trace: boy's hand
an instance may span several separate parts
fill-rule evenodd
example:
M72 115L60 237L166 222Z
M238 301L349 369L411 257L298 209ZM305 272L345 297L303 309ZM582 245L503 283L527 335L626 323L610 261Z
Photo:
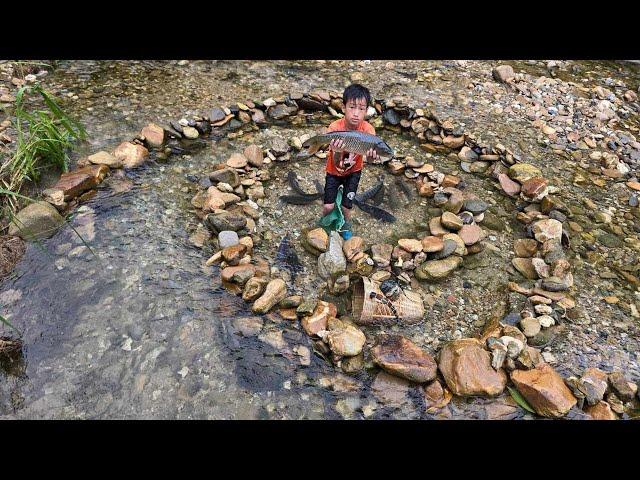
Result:
M344 149L345 143L343 140L339 139L335 139L330 142L329 146L330 150L337 151Z
M372 148L367 151L366 156L369 158L374 159L374 160L378 158L377 152Z

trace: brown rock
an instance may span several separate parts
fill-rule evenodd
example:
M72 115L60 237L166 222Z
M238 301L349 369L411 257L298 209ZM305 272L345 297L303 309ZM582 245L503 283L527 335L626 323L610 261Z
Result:
M377 267L383 268L389 266L391 260L391 256L393 251L393 246L388 244L374 244L371 248L372 258L375 263Z
M109 153L104 151L100 151L88 157L89 162L96 165L105 165L110 168L116 169L122 167L122 161Z
M438 366L451 392L456 395L467 396L485 395L492 396L497 396L504 390L507 380L506 375L501 368L497 371L492 368L490 354L482 348L481 342L475 339L466 338L447 343L441 350Z
M534 256L537 251L538 244L536 240L532 239L517 239L514 244L514 251L516 256L524 258L529 258Z
M246 282L242 296L243 300L247 302L252 302L258 298L263 294L267 284L268 284L268 279L264 277L253 276Z
M449 135L444 137L443 142L444 145L449 148L456 149L462 147L464 144L465 139L464 136L456 137Z
M229 265L233 266L238 265L240 259L244 256L247 251L247 247L241 243L223 249L221 253L223 258Z
M514 266L518 272L522 274L525 278L530 279L538 279L538 274L533 266L531 258L519 258L517 257L512 260L513 267Z
M605 401L599 401L595 406L587 405L584 409L585 412L595 420L617 420L618 416L611 410L611 406Z
M494 68L492 72L493 78L497 81L502 83L506 83L515 78L515 73L513 69L510 65L501 65Z
M443 387L438 380L436 380L425 386L423 390L426 410L426 412L432 414L444 407L448 404L453 396L449 390Z
M556 371L549 364L543 363L530 370L514 370L511 374L511 379L518 390L526 400L539 415L547 417L563 417L577 402L577 400Z
M440 218L440 224L444 227L451 230L456 231L460 230L463 226L463 221L456 215L450 212L444 212Z
M354 236L348 240L344 242L343 247L343 252L345 256L348 261L353 262L357 260L357 256L364 251L365 243L364 245L364 240L362 237Z
M630 188L637 191L640 191L640 182L634 181L629 181L625 184Z
M351 357L361 353L366 340L364 333L353 325L345 325L341 328L333 329L326 335L325 339L328 343L331 350L335 355Z
M285 298L287 293L287 289L284 280L278 278L272 280L268 283L264 293L255 301L252 307L252 311L255 313L262 314L266 313L276 304Z
M247 158L243 154L239 153L233 153L230 158L226 161L226 165L231 168L243 168L247 166L248 162Z
M635 384L626 379L623 372L617 371L608 375L608 380L610 385L620 399L624 401L631 401L636 394L637 394L638 388Z
M421 239L422 248L423 252L430 253L441 251L444 247L444 243L441 237L433 236L428 236Z
M256 145L250 145L244 149L244 155L251 166L258 168L262 167L264 160L264 155L262 149Z
M429 222L429 227L431 235L434 236L441 237L450 232L443 227L441 221L441 217L432 217Z
M482 230L476 223L464 225L463 226L458 233L458 234L462 239L467 246L473 245L479 241L482 235Z
M375 397L383 403L393 407L399 408L403 406L411 404L411 400L408 395L410 386L410 382L408 380L391 375L383 371L380 371L371 386L371 390Z
M506 175L506 174L502 173L498 175L498 180L503 191L508 195L513 197L518 195L521 190L520 184L512 180Z
M327 248L328 248L329 238L326 232L323 228L316 228L311 230L306 233L306 241L312 248L317 250L321 252L326 252Z
M434 193L433 187L429 184L424 182L419 184L418 192L420 197L431 197L435 194Z
M64 191L64 200L68 201L76 197L86 191L95 188L104 178L109 171L109 167L105 165L89 165L71 172L63 173L58 181L51 189Z
M121 161L125 169L131 169L140 166L145 160L149 153L147 149L143 146L129 142L123 142L114 150L114 156Z
M547 194L548 190L548 184L547 180L541 177L534 177L527 180L522 184L522 188L521 193L526 200L532 201L536 202L541 200Z
M414 253L418 253L422 251L422 245L421 241L414 239L408 239L399 239L398 242L399 246L408 252Z
M392 259L395 260L402 258L403 261L407 261L411 259L413 255L409 252L398 246L395 246L392 252Z
M461 180L460 177L455 176L453 175L445 174L445 175L441 184L443 188L451 187L455 187L459 184Z
M337 307L332 303L322 301L318 301L316 306L312 314L302 317L301 324L306 333L310 336L317 335L318 332L327 329L327 325L328 319L337 316Z
M243 285L255 274L255 267L251 265L241 265L237 266L230 266L223 269L221 273L221 277L223 281Z
M379 335L376 345L371 351L373 361L382 368L391 374L399 376L418 383L423 383L431 381L436 378L437 370L437 365L433 357L420 348L408 339L399 335Z
M161 147L164 142L164 132L163 128L154 123L150 123L142 129L141 133L145 138L147 144L152 147Z
M541 220L533 224L533 232L536 240L542 243L552 240L560 239L562 234L562 223L557 220L553 219L547 219Z

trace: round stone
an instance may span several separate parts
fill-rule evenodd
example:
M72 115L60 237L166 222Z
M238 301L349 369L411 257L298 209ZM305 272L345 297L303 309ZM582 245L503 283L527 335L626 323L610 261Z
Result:
M239 243L239 239L238 234L234 231L230 231L224 230L226 231L221 231L218 235L218 239L219 247L222 249L236 245Z

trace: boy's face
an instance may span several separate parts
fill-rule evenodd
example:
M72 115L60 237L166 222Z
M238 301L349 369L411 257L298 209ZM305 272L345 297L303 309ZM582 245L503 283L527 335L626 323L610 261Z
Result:
M365 98L349 99L345 106L345 119L349 127L355 129L359 126L360 122L364 120L366 115L368 105Z

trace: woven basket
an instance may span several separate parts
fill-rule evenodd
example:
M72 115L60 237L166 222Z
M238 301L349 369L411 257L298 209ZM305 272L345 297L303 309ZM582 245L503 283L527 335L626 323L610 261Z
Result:
M363 325L376 324L390 324L400 322L410 324L420 322L423 318L425 309L420 295L411 291L403 291L397 299L391 302L396 310L398 316L397 320L392 310L389 306L370 298L370 294L372 291L378 294L383 295L379 288L380 283L372 280L366 277L362 277L354 284L352 303L352 314L355 323Z

